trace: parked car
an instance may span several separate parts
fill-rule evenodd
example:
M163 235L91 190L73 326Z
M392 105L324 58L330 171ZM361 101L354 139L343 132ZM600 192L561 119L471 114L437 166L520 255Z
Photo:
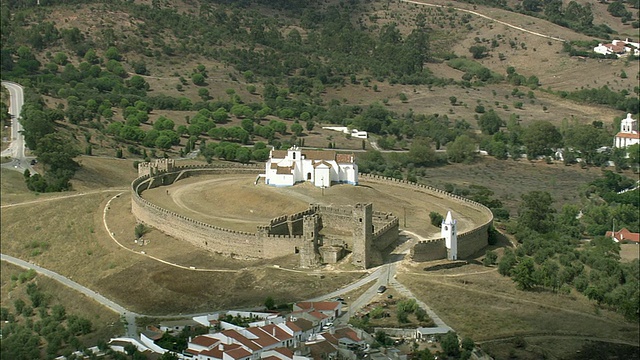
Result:
M380 294L384 293L387 289L386 286L383 285L379 287L377 291Z

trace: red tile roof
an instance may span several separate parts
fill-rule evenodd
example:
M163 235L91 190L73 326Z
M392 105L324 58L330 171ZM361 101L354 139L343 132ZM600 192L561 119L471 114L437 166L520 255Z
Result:
M276 174L291 175L291 167L277 167Z
M616 137L624 138L639 139L640 139L640 133L626 133L619 132L617 135L616 133Z
M247 338L235 330L225 330L221 332L223 333L222 334L228 337L233 339L239 343L250 349L250 350L255 352L256 351L261 350L262 347L253 341Z
M191 343L202 346L206 347L210 347L218 342L219 342L219 340L211 337L200 335L202 336L196 336L196 337L192 339Z
M287 321L286 324L287 328L288 327L295 332L298 332L303 330L296 324L297 323L291 321Z
M271 156L271 158L278 159L283 159L287 156L288 152L285 150L273 150Z
M332 311L336 310L340 308L341 304L340 302L332 301L325 301L323 302L300 302L296 303L296 306L303 310L309 310L328 311Z
M619 241L625 241L640 242L640 233L633 233L628 230L629 229L624 228L614 234L610 231L607 231L605 235L607 237L614 237L611 235L615 235L615 238Z
M353 163L354 161L354 155L352 154L337 154L336 157L336 161L339 163Z
M244 349L240 347L229 351L225 351L225 354L233 358L234 359L241 359L246 358L251 356L251 353Z
M310 160L335 160L336 158L336 152L331 150L327 151L323 150L304 150L302 153L305 159Z
M281 348L276 348L272 350L279 352L281 354L290 358L293 358L294 354L294 352L293 351L289 349L284 347L279 347Z
M323 313L316 311L310 311L309 314L310 315L317 318L321 320L329 317Z

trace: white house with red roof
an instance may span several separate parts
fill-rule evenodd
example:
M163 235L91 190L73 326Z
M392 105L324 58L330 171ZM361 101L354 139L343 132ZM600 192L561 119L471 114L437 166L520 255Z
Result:
M610 237L614 239L614 241L619 242L623 242L627 241L631 242L640 243L640 233L633 233L628 230L629 229L623 228L622 229L616 232L608 231L606 232L605 237Z
M335 183L345 183L357 185L358 181L358 168L355 162L355 158L354 154L339 154L335 151L315 150L302 150L296 146L294 146L287 150L271 150L269 159L266 163L264 176L266 185L279 186L292 186L297 183L307 181L312 183L317 187L328 187Z
M301 317L310 321L320 329L329 323L331 323L342 314L341 310L342 306L341 302L333 301L329 301L327 302L298 302L293 305L293 309L292 316Z
M615 54L618 57L629 54L632 54L636 56L640 56L640 44L636 42L631 42L628 38L625 40L614 40L610 43L607 44L599 43L598 46L594 47L594 52L605 55Z
M255 359L259 358L263 352L283 348L296 348L302 339L303 332L295 323L288 321L278 324L270 324L265 326L223 330L217 333L208 334L197 336L189 340L188 346L186 352L199 360L234 360ZM281 357L283 352L287 351L280 351Z
M638 121L632 118L632 114L628 113L626 118L621 121L620 130L615 136L614 141L614 147L619 148L626 148L632 145L640 143L640 135L638 131Z

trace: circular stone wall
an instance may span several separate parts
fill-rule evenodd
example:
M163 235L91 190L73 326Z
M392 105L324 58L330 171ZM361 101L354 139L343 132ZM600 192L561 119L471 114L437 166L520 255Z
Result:
M450 209L458 223L459 245L461 253L478 250L486 245L486 232L492 221L492 214L486 207L472 201L432 188L398 180L361 174L359 187L342 183L323 190L307 183L281 188L265 185L262 179L256 183L256 176L262 171L262 167L221 168L209 166L178 168L169 173L162 173L152 178L144 177L135 180L132 185L132 212L142 221L175 237L188 240L213 251L225 253L243 254L245 250L236 249L236 244L252 244L253 248L245 256L268 257L269 250L256 238L256 226L267 224L271 218L306 210L311 203L326 205L352 205L356 203L373 203L374 210L394 213L400 220L400 227L427 239L436 239L440 237L439 229L430 224L429 212L435 211L443 215ZM207 238L220 238L226 241L212 241L213 248ZM473 250L465 251L465 237L472 242L466 247Z

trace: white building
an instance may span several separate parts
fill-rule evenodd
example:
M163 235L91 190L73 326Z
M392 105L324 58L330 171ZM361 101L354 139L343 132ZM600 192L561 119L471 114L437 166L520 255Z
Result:
M640 135L638 132L638 121L632 118L632 114L628 113L626 118L621 121L621 125L620 132L615 135L614 142L614 147L619 148L625 148L632 145L640 143Z
M352 154L339 154L334 151L316 150L302 150L295 146L287 150L271 150L269 159L266 163L265 176L265 183L274 186L291 186L299 182L308 181L312 182L316 187L328 187L335 183L345 183L357 185L358 181L358 169L355 163L355 156Z
M356 129L351 129L351 131L348 127L342 126L326 126L328 127L323 127L323 129L342 132L342 133L350 135L354 138L367 139L369 134L365 131L360 131Z
M441 235L445 240L445 244L447 251L447 260L457 260L457 220L452 219L451 211L448 211L446 218L443 221L441 225Z
M594 48L594 52L605 55L614 54L618 57L628 54L632 54L636 56L640 56L640 43L632 42L627 38L626 40L613 40L612 43L606 44L599 43L597 47Z

